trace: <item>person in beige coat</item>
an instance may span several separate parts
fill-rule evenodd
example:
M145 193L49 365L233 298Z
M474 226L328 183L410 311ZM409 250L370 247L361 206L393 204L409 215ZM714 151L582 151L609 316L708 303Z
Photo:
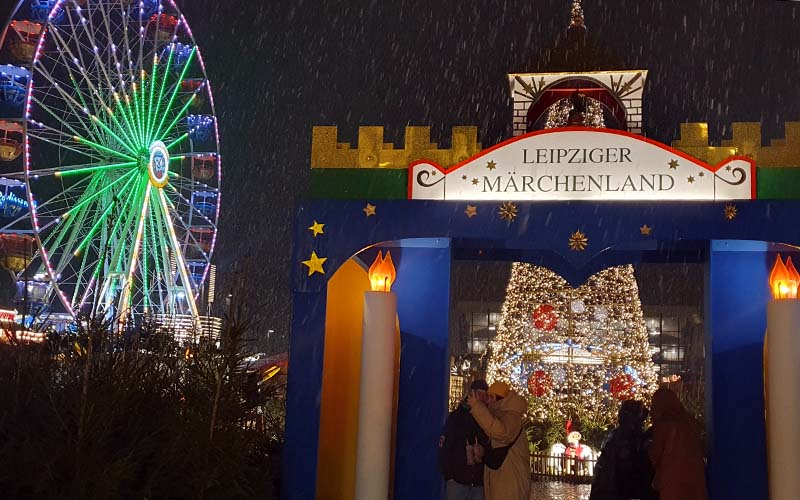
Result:
M504 382L494 382L488 390L489 399L488 406L475 396L471 395L468 402L472 416L490 439L492 448L497 448L511 445L507 455L501 466L496 470L486 467L484 471L484 488L486 500L529 500L531 485L530 454L526 435L522 427L527 405L525 400Z

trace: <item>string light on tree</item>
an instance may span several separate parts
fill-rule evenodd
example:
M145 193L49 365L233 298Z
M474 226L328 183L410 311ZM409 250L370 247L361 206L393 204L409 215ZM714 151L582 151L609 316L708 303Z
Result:
M487 373L489 380L505 380L527 398L531 415L538 419L560 419L559 424L581 415L601 427L613 424L620 401L631 398L648 400L657 387L657 376L649 350L648 334L644 323L637 285L631 265L609 268L594 275L583 285L574 290L561 276L545 268L525 263L513 263L497 337L490 347Z

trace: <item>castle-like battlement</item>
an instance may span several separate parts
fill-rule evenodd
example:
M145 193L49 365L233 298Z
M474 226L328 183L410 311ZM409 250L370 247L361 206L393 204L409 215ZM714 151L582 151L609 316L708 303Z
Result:
M673 147L705 162L713 165L733 155L742 155L755 159L757 167L800 167L800 122L785 122L785 138L772 140L769 146L762 146L761 131L761 125L757 122L740 122L732 124L732 138L728 140L723 140L720 146L711 146L709 143L707 123L684 123L680 125L681 139L672 142Z
M430 127L410 126L406 128L404 148L396 149L394 144L384 142L384 128L379 126L367 126L359 127L357 147L352 147L350 143L338 141L338 129L334 126L315 126L312 131L311 169L361 168L370 169L406 169L411 162L424 159L433 161L447 168L469 158L482 151L482 146L477 140L477 126L453 126L450 149L440 149L437 143L431 142ZM681 138L672 142L673 147L707 163L714 165L736 154L754 158L758 167L800 167L800 122L786 122L785 127L785 138L772 140L769 146L762 146L760 124L756 122L738 122L732 124L732 138L721 142L721 146L713 146L709 143L707 123L684 123L680 126Z
M334 126L317 126L312 129L311 169L328 168L369 168L406 169L411 162L422 159L432 160L446 167L454 165L480 152L482 147L477 141L477 126L457 126L452 129L451 149L439 149L437 143L431 143L430 127L410 126L406 128L404 148L396 150L393 143L384 143L384 128L379 126L367 126L359 127L357 148L352 148L350 144L338 142L338 129Z

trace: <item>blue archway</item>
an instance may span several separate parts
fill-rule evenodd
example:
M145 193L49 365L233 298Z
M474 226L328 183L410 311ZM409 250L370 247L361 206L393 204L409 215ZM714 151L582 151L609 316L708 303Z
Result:
M518 204L518 216L510 222L499 217L496 203L476 203L477 216L465 216L466 203L430 201L376 201L375 216L364 215L365 202L321 201L301 204L296 215L293 284L294 298L287 407L285 498L309 500L316 498L316 456L320 410L318 394L321 388L327 279L350 257L378 242L391 248L399 271L394 290L398 295L402 347L394 499L436 498L441 484L436 466L436 438L446 412L449 270L452 260L478 254L503 260L538 260L577 285L599 269L624 262L692 260L705 262L708 379L709 383L707 410L710 441L710 488L714 499L767 499L766 460L763 409L762 354L768 296L767 277L777 247L767 242L800 245L800 232L787 223L800 217L800 204L778 201L746 201L734 205L717 203L587 203L575 202ZM313 253L325 260L325 274L309 274L301 263ZM569 236L578 229L588 236L589 246L582 253L569 250ZM325 224L325 234L314 237L307 229L315 220ZM730 475L731 470L747 470L748 474ZM639 229L646 224L651 230L647 235Z

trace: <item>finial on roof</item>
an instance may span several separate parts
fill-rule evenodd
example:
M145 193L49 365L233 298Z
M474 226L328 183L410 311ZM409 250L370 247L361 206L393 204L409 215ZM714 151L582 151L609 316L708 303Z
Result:
M574 29L584 31L586 31L584 14L582 9L581 0L573 0L570 18L569 31Z

